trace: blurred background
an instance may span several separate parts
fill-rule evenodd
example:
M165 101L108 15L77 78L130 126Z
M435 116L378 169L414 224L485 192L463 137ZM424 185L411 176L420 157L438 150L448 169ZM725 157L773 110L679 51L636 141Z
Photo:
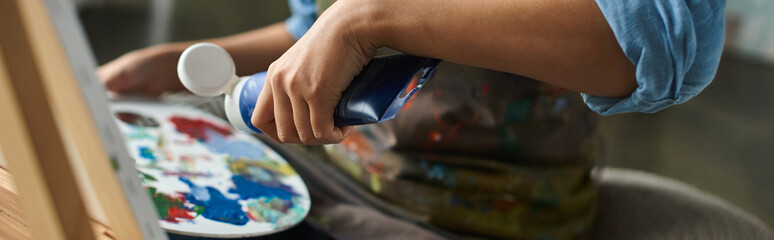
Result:
M726 13L727 25L726 47L716 79L704 92L689 102L655 114L626 114L600 118L598 132L604 140L604 165L643 170L679 180L721 197L757 216L770 225L774 226L774 146L774 93L774 13L774 1L768 0L729 0ZM245 31L283 20L289 15L286 0L188 0L184 1L164 0L78 0L79 12L98 63L103 64L129 51L159 43L217 37Z

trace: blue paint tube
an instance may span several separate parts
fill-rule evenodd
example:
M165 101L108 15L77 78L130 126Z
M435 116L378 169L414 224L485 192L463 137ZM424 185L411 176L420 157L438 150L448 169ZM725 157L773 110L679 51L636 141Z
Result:
M440 60L424 58L403 54L373 58L353 80L344 92L334 112L334 121L337 126L359 125L382 122L393 118L402 107L424 84L433 73ZM261 133L251 123L251 117L258 97L264 84L266 72L257 73L253 75L240 78L236 76L233 61L225 50L216 45L208 43L198 43L186 49L182 55L178 64L178 74L184 86L194 93L201 96L217 96L225 93L225 110L229 121L238 129Z

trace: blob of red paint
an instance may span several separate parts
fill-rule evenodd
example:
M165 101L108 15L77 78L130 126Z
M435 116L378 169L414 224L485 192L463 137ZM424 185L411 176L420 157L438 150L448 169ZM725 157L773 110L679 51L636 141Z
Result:
M222 135L227 136L231 134L231 129L224 127L218 126L208 121L200 119L192 119L176 116L170 118L171 122L175 124L176 130L189 136L200 141L208 141L207 129L214 131Z
M247 214L250 219L254 221L258 221L258 219L256 215L252 211L248 211Z
M182 219L191 220L195 217L189 214L188 210L175 206L174 206L168 209L168 216L165 220L169 222L176 223L180 222L181 221L177 219Z
M490 90L490 86L486 84L484 86L483 84L481 91L482 89L482 94L484 97L487 96Z
M428 140L432 142L440 142L442 139L442 135L440 132L433 130L434 131L430 131L428 135Z
M514 207L517 206L518 202L514 201L512 201L499 199L494 201L494 208L497 210L505 212L508 211Z

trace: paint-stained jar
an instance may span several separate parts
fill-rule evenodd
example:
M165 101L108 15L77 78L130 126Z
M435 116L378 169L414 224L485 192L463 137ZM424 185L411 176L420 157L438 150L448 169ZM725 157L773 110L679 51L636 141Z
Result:
M437 69L436 73L416 96L405 105L395 119L379 124L359 127L339 145L326 145L327 158L336 166L374 194L421 217L416 219L441 227L491 237L515 239L583 239L592 225L596 205L597 189L592 178L598 142L594 135L596 115L584 105L579 94L516 75L443 62Z

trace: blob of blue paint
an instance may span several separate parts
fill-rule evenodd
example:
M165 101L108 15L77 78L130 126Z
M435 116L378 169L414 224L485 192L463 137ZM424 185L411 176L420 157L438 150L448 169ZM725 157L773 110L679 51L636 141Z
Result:
M226 198L219 190L211 187L204 187L196 185L186 178L180 177L180 180L189 186L190 192L186 194L186 199L188 202L205 208L201 215L206 218L211 220L240 226L244 225L249 221L249 217L247 215L242 209L241 205L235 200Z
M139 153L140 157L151 160L156 160L156 158L151 149L147 147L139 147Z
M229 190L230 193L238 194L242 200L253 198L256 199L262 197L268 198L275 197L284 200L289 200L294 196L298 196L298 194L294 193L291 187L283 184L277 181L271 182L262 182L252 181L241 175L232 175L232 180L236 187Z
M206 130L209 137L204 144L213 152L223 154L228 154L233 159L237 159L241 158L248 159L265 159L264 149L259 146L243 140L231 140L219 134L214 134L217 132L210 130Z
M454 175L454 171L451 170L440 164L429 165L428 163L423 160L420 164L423 168L427 170L427 178L430 180L438 180L450 187L456 187L457 185L456 177Z

